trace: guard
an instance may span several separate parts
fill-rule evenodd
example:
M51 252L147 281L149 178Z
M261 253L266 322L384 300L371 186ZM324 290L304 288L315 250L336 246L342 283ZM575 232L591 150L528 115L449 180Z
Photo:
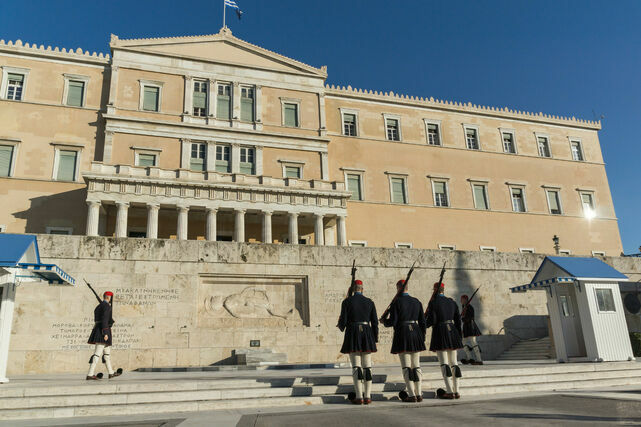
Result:
M110 379L118 376L122 374L122 370L120 367L115 373L112 367L110 357L112 342L112 335L111 328L114 322L112 316L112 308L111 303L113 296L112 292L108 291L103 294L103 299L94 310L94 319L95 323L88 342L95 345L94 353L89 360L90 367L86 379L89 380L98 380L102 378L102 373L95 374L96 366L101 357L107 369L108 373Z
M457 362L457 350L463 347L461 339L460 325L461 321L458 306L454 300L444 296L444 283L434 283L434 292L427 309L426 318L427 327L433 327L430 350L436 352L440 364L446 390L437 389L437 397L445 399L460 399L459 388L459 379L462 375Z
M337 325L341 332L345 332L343 345L340 351L344 354L349 354L355 393L349 395L349 400L354 404L368 404L372 403L371 396L372 377L371 368L371 353L377 352L378 332L378 319L374 302L363 295L363 284L361 280L354 280L354 294L343 300L340 317Z
M468 295L461 295L461 304L462 308L461 312L462 324L462 341L467 358L460 361L464 364L479 365L483 365L480 348L477 343L477 337L481 335L481 333L475 322L474 317L475 319L474 309L470 302Z
M422 373L420 365L420 352L426 350L425 341L426 325L421 302L407 293L406 280L398 280L397 285L397 295L390 305L387 315L381 319L386 327L394 327L394 332L391 353L399 355L400 362L407 391L398 394L404 402L419 402L423 401L422 392Z

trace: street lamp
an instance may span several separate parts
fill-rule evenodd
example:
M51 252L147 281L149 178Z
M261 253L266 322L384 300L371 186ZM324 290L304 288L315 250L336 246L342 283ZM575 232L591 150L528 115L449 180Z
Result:
M555 234L553 238L554 246L554 247L556 255L559 255L560 251L560 247L559 242L560 240L558 236L556 235Z

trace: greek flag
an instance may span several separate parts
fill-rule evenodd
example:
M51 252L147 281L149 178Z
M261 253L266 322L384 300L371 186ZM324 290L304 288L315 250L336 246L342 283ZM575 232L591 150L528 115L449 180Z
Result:
M238 17L239 21L240 20L243 12L240 9L235 0L224 0L224 4L226 7L230 7L236 9L236 13Z

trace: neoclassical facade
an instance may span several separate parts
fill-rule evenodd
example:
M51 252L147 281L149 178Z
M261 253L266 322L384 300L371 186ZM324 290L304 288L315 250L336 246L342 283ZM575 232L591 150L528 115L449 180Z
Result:
M269 243L427 248L519 252L553 252L552 237L558 235L563 253L619 255L621 242L598 137L601 123L576 119L327 85L327 67L316 68L241 40L225 28L215 35L124 40L111 36L111 56L0 41L0 196L5 201L0 209L0 230L12 232L81 234L123 237L226 240Z

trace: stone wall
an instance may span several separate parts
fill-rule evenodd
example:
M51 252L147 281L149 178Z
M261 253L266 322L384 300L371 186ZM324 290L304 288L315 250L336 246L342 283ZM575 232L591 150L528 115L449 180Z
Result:
M394 295L394 283L405 276L408 266L418 260L409 291L425 302L444 262L447 262L446 294L458 298L461 293L471 294L476 287L483 286L474 302L480 327L484 334L481 341L486 357L492 358L516 339L547 335L545 295L541 292L510 294L508 287L529 282L544 256L535 254L496 253L426 250L249 244L218 242L40 235L38 241L43 261L57 264L78 280L75 287L49 286L45 284L27 283L18 287L8 370L9 375L50 372L83 372L92 352L86 342L93 324L93 310L97 301L81 279L85 278L101 293L109 289L115 292L113 366L134 369L142 367L195 366L229 362L233 349L249 348L250 340L260 340L260 346L286 353L289 362L331 362L348 360L339 351L343 336L335 326L348 284L352 260L356 259L359 278L365 282L365 294L376 302L380 315ZM641 259L607 258L608 262L637 279L641 278ZM374 357L374 363L394 362L395 358L390 353L391 331L382 327L379 351Z

